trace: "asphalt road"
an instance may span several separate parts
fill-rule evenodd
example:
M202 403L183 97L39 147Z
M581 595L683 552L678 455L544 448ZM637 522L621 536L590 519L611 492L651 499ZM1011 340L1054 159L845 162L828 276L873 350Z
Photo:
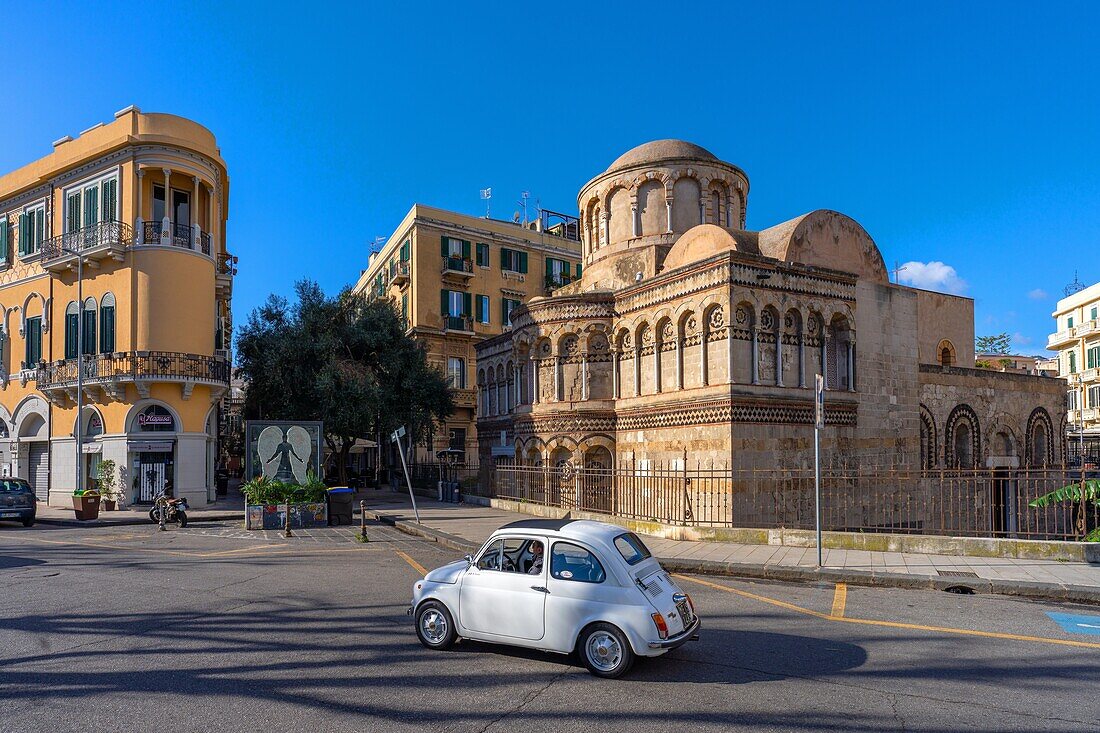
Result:
M1100 636L1064 632L1047 612L1093 615L1100 625L1100 609L1039 604L991 596L963 596L933 592L743 582L722 578L684 578L705 622L701 640L655 660L642 660L624 680L597 680L569 657L463 642L450 652L432 652L419 646L405 611L417 565L432 567L454 558L456 553L377 525L368 529L373 542L363 545L329 533L287 540L208 525L160 533L153 527L58 529L4 525L0 527L0 731L434 731L886 731L1080 731L1100 729Z

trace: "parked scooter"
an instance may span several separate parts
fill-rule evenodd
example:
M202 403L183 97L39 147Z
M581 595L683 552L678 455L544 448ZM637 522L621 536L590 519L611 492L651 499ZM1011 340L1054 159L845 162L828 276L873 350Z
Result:
M186 527L187 523L187 511L189 507L185 497L177 500L169 498L163 491L155 497L153 508L149 511L149 517L152 522L158 524L178 522L181 528ZM164 514L164 522L160 521L162 513Z

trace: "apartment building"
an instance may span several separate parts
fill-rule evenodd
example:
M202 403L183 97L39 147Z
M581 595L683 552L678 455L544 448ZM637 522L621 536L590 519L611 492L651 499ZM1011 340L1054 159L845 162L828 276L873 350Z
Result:
M1088 455L1100 458L1100 282L1059 300L1053 314L1056 331L1048 337L1047 349L1057 352L1058 374L1067 381L1068 397L1067 431L1068 435L1067 448L1071 456L1076 454L1082 442Z
M414 460L432 460L438 450L451 448L473 461L477 451L476 424L478 391L474 378L475 344L511 329L510 311L534 297L545 296L581 277L580 242L577 218L543 210L533 223L515 223L466 215L417 204L412 207L381 250L371 255L367 269L363 271L354 289L373 298L390 298L400 310L409 334L426 345L430 362L449 373L455 393L456 409L441 434L434 436L427 445L414 447Z
M40 499L67 506L75 486L91 486L104 459L114 460L125 503L148 503L171 480L175 494L201 506L214 497L218 402L230 383L228 348L234 263L225 246L228 188L227 170L213 134L194 122L169 114L146 114L133 106L75 136L60 137L47 156L0 177L0 360L0 472L29 479Z

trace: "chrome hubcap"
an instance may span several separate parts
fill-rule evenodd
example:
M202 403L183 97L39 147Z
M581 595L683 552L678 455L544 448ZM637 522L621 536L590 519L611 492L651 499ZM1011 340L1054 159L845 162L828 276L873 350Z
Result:
M448 628L446 619L441 612L433 608L425 612L421 617L421 629L423 634L428 641L434 644L441 642L447 635Z
M588 660L599 670L607 672L614 670L622 660L622 650L617 639L606 631L599 631L589 636L586 646Z

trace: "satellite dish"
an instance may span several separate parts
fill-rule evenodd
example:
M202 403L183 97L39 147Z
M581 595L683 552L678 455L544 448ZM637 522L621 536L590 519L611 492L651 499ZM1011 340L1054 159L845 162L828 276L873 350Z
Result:
M521 219L521 215L520 212L516 211L513 216L513 223L519 223Z

